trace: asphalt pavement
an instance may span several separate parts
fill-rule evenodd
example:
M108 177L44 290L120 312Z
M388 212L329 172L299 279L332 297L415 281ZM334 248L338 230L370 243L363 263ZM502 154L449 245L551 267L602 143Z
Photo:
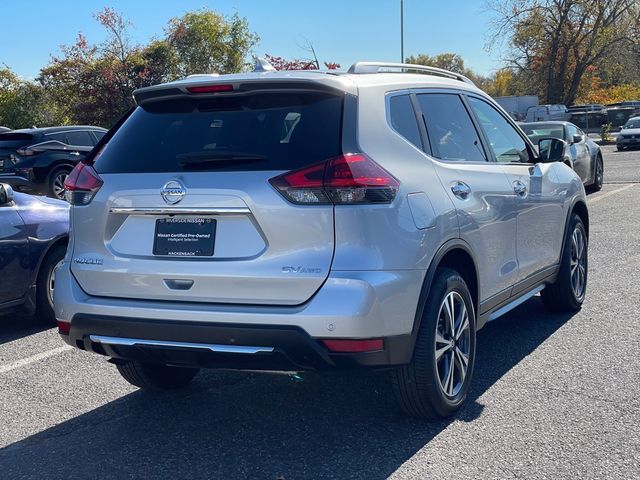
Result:
M205 371L185 391L166 393L141 392L127 384L103 357L67 348L54 330L41 325L36 318L0 316L0 478L226 478L290 479L311 478L448 478L618 478L640 478L640 239L640 151L617 153L614 147L604 147L605 185L601 192L589 195L591 225L588 294L582 310L574 316L547 314L538 296L478 333L476 371L468 403L454 420L430 423L406 418L396 408L385 372L359 372L292 375Z

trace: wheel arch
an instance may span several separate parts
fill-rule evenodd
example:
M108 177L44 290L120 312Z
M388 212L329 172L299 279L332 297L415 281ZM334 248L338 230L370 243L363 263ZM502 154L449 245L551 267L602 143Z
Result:
M457 271L461 275L470 291L475 310L474 315L477 323L479 309L480 297L477 264L475 255L469 245L461 239L457 238L448 241L439 248L434 257L426 273L421 290L416 311L412 333L412 351L422 319L436 271L440 267L447 267Z
M37 269L36 267L33 283L35 285L39 276L41 267L44 260L49 254L53 249L59 246L67 246L69 241L69 237L65 234L58 237L51 241L48 245L42 252L38 260Z

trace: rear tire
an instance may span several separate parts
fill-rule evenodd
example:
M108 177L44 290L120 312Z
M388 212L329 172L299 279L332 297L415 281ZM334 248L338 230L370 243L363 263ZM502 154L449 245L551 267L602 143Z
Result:
M53 170L49 175L47 181L47 196L58 199L63 200L65 199L64 193L65 191L64 186L64 182L68 176L71 170L67 167L60 167Z
M170 366L159 364L144 363L137 361L128 361L128 362L116 365L119 372L123 378L133 385L143 389L160 390L170 390L182 388L189 384L199 371L199 368L187 368Z
M546 308L553 312L574 312L581 309L586 293L588 274L588 240L583 222L577 214L573 214L570 220L569 232L565 240L559 272L555 282L545 287L541 293L542 299Z
M471 296L464 279L454 270L447 268L438 268L436 272L426 304L417 337L411 362L407 365L399 366L392 371L392 384L395 395L401 409L408 415L419 418L432 419L446 418L454 414L464 402L467 396L472 377L475 357L476 337L475 312ZM451 317L449 313L453 301L453 326L449 322Z
M59 245L52 248L47 254L41 264L36 283L36 315L39 320L48 324L55 325L56 321L52 297L55 278L55 270L62 262L66 253L67 245Z
M615 147L617 148L617 151L623 151L624 149L624 147L619 146Z

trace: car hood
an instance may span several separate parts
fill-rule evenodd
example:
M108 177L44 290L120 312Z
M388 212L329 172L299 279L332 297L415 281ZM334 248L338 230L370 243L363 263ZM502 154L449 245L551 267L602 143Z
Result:
M622 129L620 132L621 135L640 135L640 128L634 128L630 129Z

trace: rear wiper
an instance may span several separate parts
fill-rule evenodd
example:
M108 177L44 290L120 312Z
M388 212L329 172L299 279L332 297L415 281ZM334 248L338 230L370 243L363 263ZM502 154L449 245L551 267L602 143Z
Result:
M257 154L238 152L217 152L202 151L198 152L184 153L176 156L176 157L180 165L194 165L211 163L236 162L255 162L269 160L266 156Z

